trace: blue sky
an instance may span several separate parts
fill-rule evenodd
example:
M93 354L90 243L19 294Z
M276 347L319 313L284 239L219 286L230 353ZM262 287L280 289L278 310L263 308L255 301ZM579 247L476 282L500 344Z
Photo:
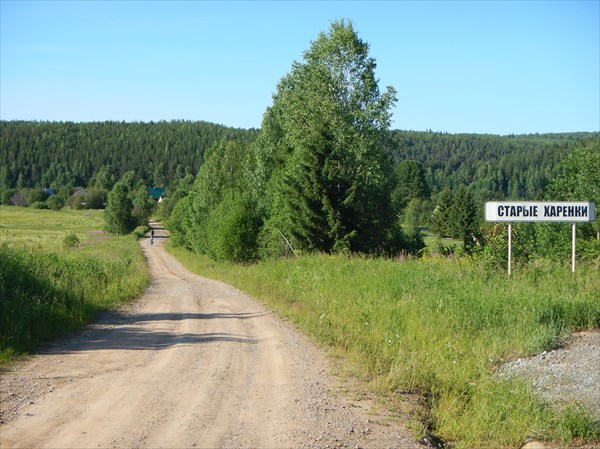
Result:
M0 44L0 118L5 119L89 121L110 120L126 121L203 120L242 128L259 127L279 80L290 71L293 60L300 60L320 31L326 31L333 20L344 18L352 20L360 37L370 44L370 55L376 59L381 91L389 84L397 90L398 103L393 111L392 129L509 134L600 130L600 1L452 1L318 2L193 1L173 2L149 1L26 1L0 0L1 11Z

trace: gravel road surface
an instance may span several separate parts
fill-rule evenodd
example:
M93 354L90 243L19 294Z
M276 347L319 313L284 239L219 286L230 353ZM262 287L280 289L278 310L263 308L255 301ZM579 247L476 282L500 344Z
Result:
M341 384L331 375L326 358L288 323L277 318L252 298L225 284L193 275L164 250L166 232L158 228L154 246L146 238L141 244L148 260L153 280L150 288L139 300L117 313L108 314L82 332L57 342L26 360L3 371L0 380L0 447L97 448L242 448L335 448L422 448L399 422L363 396L343 394Z

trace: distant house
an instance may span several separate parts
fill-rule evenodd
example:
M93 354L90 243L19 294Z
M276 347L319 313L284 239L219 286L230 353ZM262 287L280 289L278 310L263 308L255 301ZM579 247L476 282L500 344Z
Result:
M45 188L45 191L48 195L49 196L55 195L56 193L53 188L47 187L49 188Z
M155 201L160 203L165 195L166 195L166 189L161 187L147 187L148 192L149 194Z

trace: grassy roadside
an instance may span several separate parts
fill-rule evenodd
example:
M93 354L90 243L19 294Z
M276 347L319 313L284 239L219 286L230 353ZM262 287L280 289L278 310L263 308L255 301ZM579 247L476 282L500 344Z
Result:
M429 259L404 262L319 255L290 260L273 261L247 266L220 264L176 248L169 248L191 271L228 282L260 299L341 356L344 368L369 383L372 389L383 395L396 395L403 392L418 393L426 403L419 417L420 433L431 432L458 447L473 448L518 447L527 436L545 439L564 446L599 440L597 422L573 408L544 407L525 384L500 380L493 375L496 367L505 360L550 349L563 336L576 329L600 328L600 283L597 268L580 266L575 276L566 269L540 264L518 273L510 280L502 273L486 272L468 259Z
M0 207L0 214L0 337L0 363L10 360L13 356L33 350L39 344L53 337L70 332L93 319L99 311L112 309L136 297L143 292L149 281L149 275L143 254L134 236L115 237L102 233L103 223L101 211L53 211L29 209L14 207ZM80 242L79 248L64 248L63 240L67 234L75 234Z

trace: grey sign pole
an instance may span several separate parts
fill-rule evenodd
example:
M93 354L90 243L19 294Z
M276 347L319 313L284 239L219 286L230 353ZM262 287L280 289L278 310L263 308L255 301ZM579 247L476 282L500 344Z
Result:
M512 272L512 223L508 223L508 275L510 279Z
M572 223L572 272L575 273L576 255L576 223Z

